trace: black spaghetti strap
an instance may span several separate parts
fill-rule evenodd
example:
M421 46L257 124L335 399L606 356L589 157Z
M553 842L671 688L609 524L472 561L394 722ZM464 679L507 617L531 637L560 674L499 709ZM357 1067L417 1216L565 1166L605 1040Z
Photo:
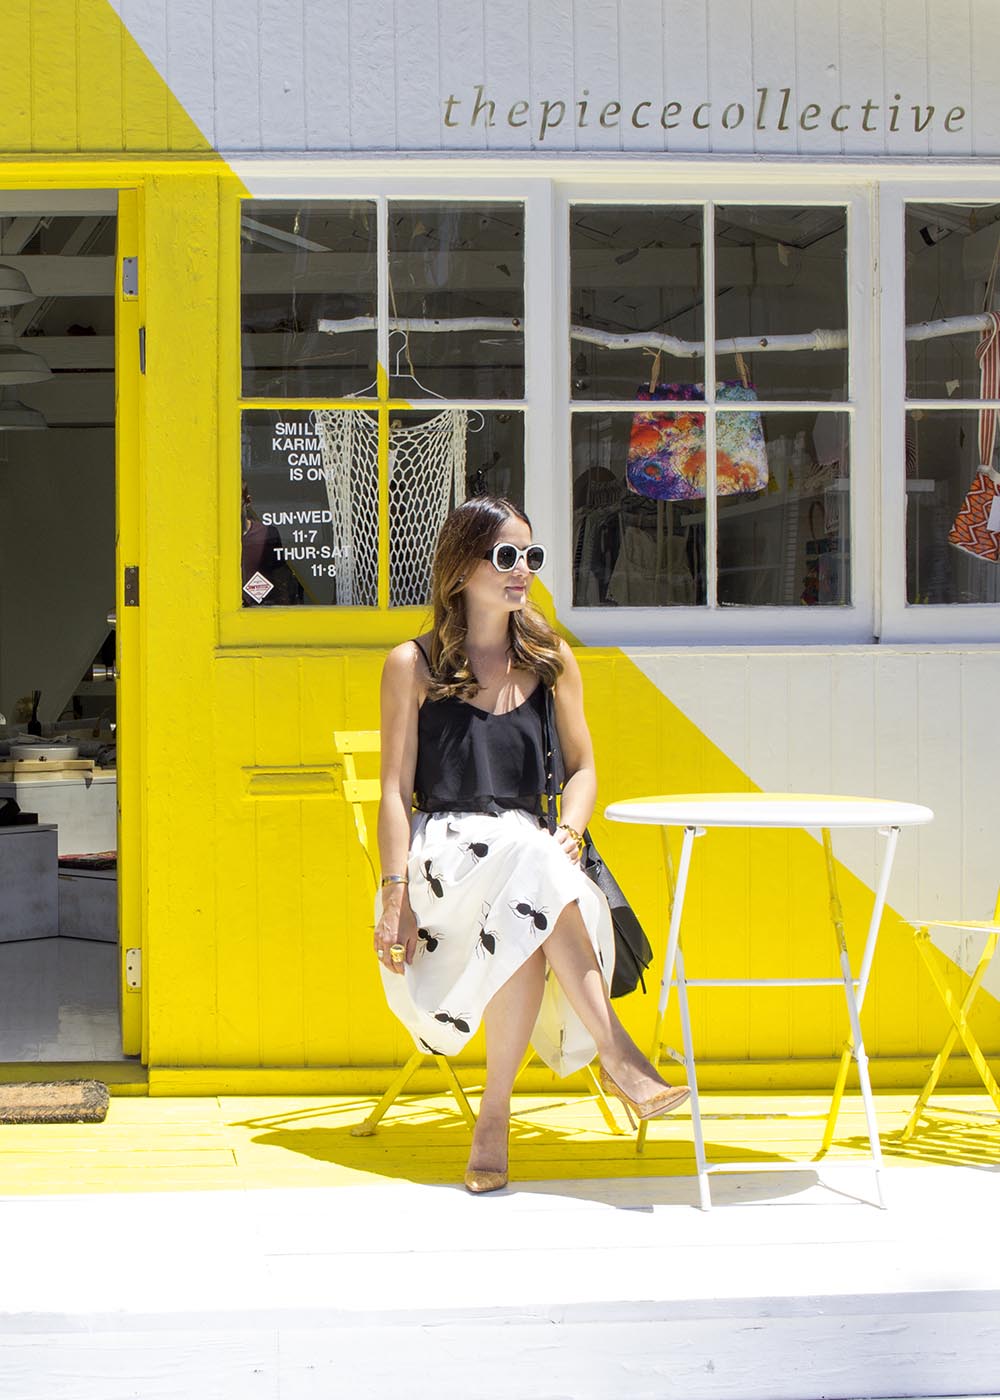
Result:
M430 671L430 659L425 649L421 643L417 638L413 638L414 645L417 647L424 659L428 667Z

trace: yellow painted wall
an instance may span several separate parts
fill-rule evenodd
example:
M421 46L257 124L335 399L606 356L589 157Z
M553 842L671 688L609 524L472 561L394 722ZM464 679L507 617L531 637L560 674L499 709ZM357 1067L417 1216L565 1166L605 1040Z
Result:
M331 732L377 725L377 679L388 640L414 631L411 619L382 620L377 645L334 646L331 616L268 617L268 644L253 640L262 615L236 613L239 494L235 212L240 186L163 86L104 0L9 0L0 10L0 149L12 154L0 177L8 188L116 187L136 190L132 232L141 260L143 322L147 332L147 374L120 373L120 563L141 566L141 606L122 623L123 782L124 942L144 948L144 988L128 1023L161 1091L275 1084L279 1079L238 1077L238 1069L326 1070L313 1086L357 1085L348 1068L382 1067L407 1057L410 1042L385 1008L370 942L370 890L349 814L336 792ZM687 926L688 963L704 974L835 972L819 846L805 835L719 833L698 844ZM603 784L599 804L642 791L746 789L749 780L618 650L580 653ZM801 1078L825 1080L847 1030L837 993L737 992L695 994L693 1028L701 1062L773 1061L746 1082L776 1082L789 1058L802 1063ZM934 1052L947 1027L897 917L888 913L867 1015L870 1054L888 1058L900 1083L920 1076L905 1060ZM596 837L662 952L663 877L658 834L594 822ZM843 869L842 892L856 947L872 894ZM622 1009L633 1032L644 1042L653 1022L654 999L635 996ZM482 1058L478 1039L465 1059Z

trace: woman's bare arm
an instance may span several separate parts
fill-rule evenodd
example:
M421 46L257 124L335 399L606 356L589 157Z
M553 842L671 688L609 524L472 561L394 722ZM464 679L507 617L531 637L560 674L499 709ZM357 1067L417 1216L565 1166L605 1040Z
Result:
M560 821L582 833L592 816L597 794L597 777L592 743L584 712L582 678L577 660L564 640L559 642L564 668L555 689L555 708L556 724L565 770L565 782L562 795ZM567 831L559 830L555 835L572 859L578 859L577 844Z
M406 875L410 836L410 820L417 752L417 720L422 691L420 669L423 664L414 645L408 642L394 649L387 658L383 669L380 695L381 717L381 798L378 811L377 830L382 875ZM412 962L417 942L417 928L409 903L407 885L391 884L382 888L382 915L375 930L375 951L383 953L383 966L401 974L404 965L392 963L388 956L388 948L395 942L406 944L406 963Z

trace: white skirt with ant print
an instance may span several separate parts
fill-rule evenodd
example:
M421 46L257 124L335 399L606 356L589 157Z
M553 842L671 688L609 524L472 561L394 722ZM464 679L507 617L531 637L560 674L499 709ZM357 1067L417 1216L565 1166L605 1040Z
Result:
M450 1056L458 1054L472 1037L492 996L545 941L566 905L576 901L607 984L610 988L614 963L614 945L610 911L602 893L529 813L514 810L498 813L415 813L408 864L410 904L419 927L417 952L402 976L381 968L388 1004L424 1051ZM569 1075L592 1061L597 1048L550 971L531 1042L540 1058L559 1075Z

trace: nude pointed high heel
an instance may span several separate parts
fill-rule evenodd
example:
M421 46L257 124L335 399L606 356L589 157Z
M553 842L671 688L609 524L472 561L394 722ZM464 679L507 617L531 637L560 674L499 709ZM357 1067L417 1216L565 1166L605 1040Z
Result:
M468 1168L465 1173L464 1184L467 1190L473 1194L484 1194L505 1188L509 1179L507 1171Z
M599 1069L599 1082L605 1094L615 1096L622 1104L633 1130L637 1125L633 1116L633 1110L640 1121L664 1115L681 1106L690 1097L690 1091L685 1087L667 1087L643 1101L637 1101L620 1088L601 1065Z

